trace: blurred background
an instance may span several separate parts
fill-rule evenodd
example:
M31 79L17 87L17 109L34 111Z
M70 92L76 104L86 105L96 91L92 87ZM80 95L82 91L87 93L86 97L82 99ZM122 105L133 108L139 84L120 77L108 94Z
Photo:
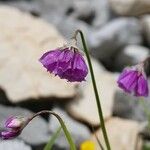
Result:
M47 109L55 111L63 118L78 148L84 150L80 148L85 141L89 140L93 142L95 146L95 150L100 150L95 135L96 134L103 146L104 142L99 124L99 120L90 76L89 74L85 82L79 83L70 83L53 76L47 72L38 61L42 54L48 50L54 49L61 46L68 40L69 40L76 29L80 29L84 32L91 56L95 75L104 114L105 122L112 148L112 150L150 150L150 128L148 128L148 123L150 107L150 97L144 99L145 107L140 104L141 99L132 96L125 93L118 88L116 83L119 73L124 67L134 65L148 57L150 52L150 0L0 0L0 126L3 127L3 123L9 116L18 115L28 116L40 110ZM48 115L44 115L35 119L27 126L19 137L13 140L4 141L0 141L0 150L42 150L44 146L56 130L60 126L56 119ZM62 131L53 148L55 150L70 150L69 146ZM79 37L78 43L82 50L82 46ZM149 113L146 115L145 110Z

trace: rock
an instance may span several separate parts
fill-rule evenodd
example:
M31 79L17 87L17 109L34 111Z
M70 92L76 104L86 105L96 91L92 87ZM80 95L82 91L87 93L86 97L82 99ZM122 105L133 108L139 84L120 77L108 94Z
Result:
M41 64L38 60L45 51L58 47L63 45L64 40L60 34L56 30L53 26L48 24L40 19L33 17L18 10L14 8L0 5L0 10L0 53L1 51L0 60L0 86L5 92L9 100L14 103L20 102L24 101L28 99L37 99L41 97L46 97L69 98L73 97L76 93L75 84L71 84L50 74L43 68Z
M108 0L110 1L110 5L115 12L120 15L135 16L141 15L143 14L150 13L150 1L148 0L125 0L127 1L123 0Z
M116 57L115 62L115 67L120 70L122 70L124 67L129 66L135 65L147 58L149 55L150 49L147 48L139 45L130 45L126 46Z
M119 50L127 45L132 44L137 44L141 43L142 39L141 38L141 27L138 20L133 18L120 18L112 21L105 26L94 32L89 36L88 37L88 43L91 50L92 55L93 55L98 58L105 61L111 57L112 56L117 54L115 53L119 51Z
M90 26L83 22L79 20L79 21L74 20L76 19L64 17L62 18L56 18L59 19L57 23L53 23L58 29L63 36L67 38L67 39L71 37L75 31L75 30L79 29L83 31L86 35L90 35L90 30L91 32ZM63 22L63 26L61 23L59 22Z
M105 125L106 125L106 128L110 143L111 147L112 150L141 150L142 143L141 139L138 134L139 134L140 130L140 126L137 122L129 120L122 119L116 118L109 118L111 119L107 121ZM104 147L105 150L106 148L105 143L103 137L101 129L97 131L96 134L101 143ZM96 150L99 150L99 146L96 139L95 140L95 135L93 135L92 138L95 142L96 146Z
M46 0L40 1L42 0L38 0L34 1L14 1L5 3L9 5L14 6L24 11L29 12L34 15L36 16L40 16L45 19L51 24L55 25L58 29L64 36L68 38L72 33L75 30L79 28L83 30L86 34L94 28L97 28L102 26L106 24L110 18L109 5L107 0L92 0L94 1L88 0L81 0L83 1L77 0L56 0L54 1L50 0ZM63 2L63 7L59 4Z
M86 82L80 85L80 92L84 93L80 95L79 95L76 100L75 100L69 104L68 103L67 110L71 116L89 124L93 126L95 126L99 125L99 119L97 107L95 97L93 90L92 81L91 83L91 78L88 78ZM117 86L116 85L116 80L115 82L116 75L111 73L105 72L100 72L96 74L95 75L96 81L99 94L103 112L104 118L105 119L109 118L112 114L112 112L114 97Z
M143 29L145 37L146 40L149 46L150 46L150 15L147 15L142 18Z
M39 1L36 2L39 3L40 8L42 8L41 12L43 17L47 16L46 18L47 18L50 22L55 15L55 22L57 20L56 18L60 17L63 18L63 17L75 19L76 21L74 22L78 22L80 20L90 25L92 25L95 27L99 27L103 25L108 21L109 17L109 9L108 2L105 0L92 0L94 1L86 0L81 0L83 1L77 0L56 0L54 1L44 0L44 2L39 0ZM63 7L61 7L60 3L63 3ZM57 22L60 24L63 22ZM65 22L65 20L62 21ZM86 9L87 8L89 9ZM49 15L49 18L48 16ZM79 26L78 27L79 29Z
M70 133L76 145L78 145L82 142L87 139L89 139L90 135L90 132L88 128L84 125L74 120L62 109L58 108L55 108L51 111L53 111L59 115L60 115L60 116L63 120L64 121L66 126ZM66 139L65 135L64 134L63 129L61 133L58 138L59 139L57 139L55 144L59 147L63 149L70 149L70 147L67 140ZM57 119L53 116L51 116L49 123L49 129L52 133L57 131L56 130L60 127L60 125Z
M31 150L31 147L26 144L22 141L18 140L9 140L5 141L1 141L0 144L0 149L3 150L5 149L10 150Z
M0 2L0 4L5 4L11 6L16 7L22 11L29 13L30 13L34 16L38 16L36 17L40 16L40 8L36 2L35 1L27 0L29 1L23 0L11 0L13 1L7 0L9 1Z
M48 125L45 120L40 117L35 117L37 118L33 119L23 131L20 135L19 138L20 138L27 143L33 145L39 145L45 143L49 140L50 134L48 134ZM25 109L17 107L8 107L1 105L0 106L0 120L1 126L2 128L3 124L8 117L13 116L21 116L30 117L33 113Z
M95 27L102 27L104 25L109 21L110 17L110 13L108 0L93 0L92 2L90 1L94 6L93 7L95 10L95 17L92 24L94 28Z
M126 118L134 120L141 122L145 122L147 119L147 118L144 111L144 107L142 103L141 104L140 99L141 101L143 100L146 106L147 106L147 110L148 110L150 105L149 98L150 97L146 98L142 98L142 99L125 93L121 90L117 90L119 91L116 91L114 103L113 109L113 113L114 115L122 118Z

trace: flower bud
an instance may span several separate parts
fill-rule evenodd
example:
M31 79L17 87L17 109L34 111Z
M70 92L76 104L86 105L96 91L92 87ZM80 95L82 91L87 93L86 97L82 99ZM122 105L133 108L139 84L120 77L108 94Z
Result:
M17 137L21 132L20 130L5 130L1 132L0 135L0 136L3 140L10 139Z
M26 121L25 118L21 117L11 117L7 119L5 123L5 127L8 128L20 128L24 123Z
M20 134L23 129L27 124L28 123L28 119L21 117L17 117L11 116L13 117L9 117L6 121L5 124L5 128L4 130L0 132L0 137L3 139L11 139L16 137Z

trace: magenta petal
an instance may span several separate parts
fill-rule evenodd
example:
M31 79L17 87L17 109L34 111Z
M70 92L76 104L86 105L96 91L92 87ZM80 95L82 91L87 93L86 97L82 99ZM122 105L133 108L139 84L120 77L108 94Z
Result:
M63 75L61 74L67 70L67 69L71 67L73 58L74 56L74 52L68 49L64 49L66 50L63 50L61 54L59 55L58 62L57 71L58 75Z
M10 117L6 120L5 125L6 128L10 126L9 125L13 119L14 119L16 118L12 116Z
M124 76L124 71L121 75L121 78L120 76L118 80L117 83L118 81L118 86L124 90L125 91L131 93L129 92L133 92L136 87L137 83L138 76L138 72L136 71L131 70L131 71L127 73L126 71Z
M147 80L145 79L143 75L141 75L138 80L137 88L136 91L135 95L138 96L143 96L147 97L149 93L148 84Z
M79 82L84 81L86 76L87 76L88 70L87 66L82 56L79 52L75 52L74 54L74 58L73 58L70 66L67 67L69 68L65 69L67 70L62 73L60 77L63 79L66 79L71 82Z
M3 139L11 139L16 137L22 132L19 130L11 130L9 131L5 130L7 131L3 131L0 133L0 137Z
M57 65L58 57L61 53L61 50L57 49L56 50L52 50L43 54L41 58L39 60L43 65L49 72L52 72L56 69Z
M73 72L75 79L77 79L78 81L85 80L85 76L86 77L88 73L88 69L86 64L81 54L80 53L76 53L75 56L73 66L73 70L74 74Z
M118 80L120 80L126 76L130 73L131 73L131 70L125 69L124 69L122 73L120 75Z

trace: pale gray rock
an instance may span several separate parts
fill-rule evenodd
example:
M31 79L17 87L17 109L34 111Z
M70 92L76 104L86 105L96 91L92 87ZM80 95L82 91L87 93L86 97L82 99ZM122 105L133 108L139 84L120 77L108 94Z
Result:
M90 132L88 128L84 125L72 119L65 111L65 110L58 108L54 108L52 111L58 114L63 120L73 139L76 144L77 145L78 145L85 140L89 139L90 137ZM69 145L67 140L66 139L65 135L63 131L63 128L61 132L61 133L58 138L55 144L59 147L63 148L64 149L69 149ZM51 133L56 132L56 130L60 127L60 123L58 121L54 116L50 116L49 127L49 129Z
M13 0L11 1L9 0L4 2L0 2L0 4L6 4L10 6L16 7L22 11L33 14L35 16L41 15L40 14L40 8L38 4L39 3L35 3L37 2L33 0L29 1L21 0Z
M140 122L144 122L148 119L145 113L143 104L144 103L145 103L145 104L147 108L145 109L149 110L150 104L149 97L147 98L139 98L126 93L121 90L118 90L115 95L115 98L113 108L113 113L114 115L119 117L124 118L135 120ZM142 99L143 101L143 102L142 104Z
M0 149L3 150L31 150L31 147L23 142L24 141L18 140L7 140L5 141L0 141Z
M63 38L58 32L55 27L45 22L41 18L36 18L28 14L24 13L13 7L10 7L2 5L0 7L0 33L1 31L0 38L0 64L4 64L0 68L0 85L1 89L5 92L9 100L13 103L17 103L31 99L35 99L39 100L41 97L46 98L50 97L63 98L70 98L76 96L76 91L75 84L71 84L47 72L46 70L39 61L39 59L43 54L45 52L49 50L55 49L57 47L61 47L66 42Z
M74 32L78 29L82 30L84 34L88 36L89 34L90 36L91 31L91 27L87 24L86 23L81 21L82 20L77 21L73 18L69 17L70 18L65 17L63 18L59 18L61 19L57 22L59 23L53 23L57 28L62 35L68 39L69 39L73 36ZM58 17L57 19L59 19Z
M41 7L42 11L43 17L47 16L46 18L50 21L52 21L52 16L55 16L55 20L59 17L67 17L74 18L78 23L78 20L82 20L82 21L92 25L96 27L104 25L107 22L109 18L109 10L108 1L106 0L92 0L94 1L88 0L54 0L56 1L48 0L39 1L41 0L37 1ZM65 18L63 22L58 22L61 24L66 21L65 20ZM59 4L63 3L63 7ZM49 14L49 18L48 16Z
M98 126L100 122L99 119L98 113L95 96L94 94L92 82L90 77L88 77L85 83L80 84L79 89L80 87L80 95L72 102L67 105L67 110L68 112L71 116L89 124L93 126ZM105 71L105 72L100 71L95 74L95 76L97 87L99 94L101 102L101 104L103 112L104 119L111 117L113 110L113 106L115 93L117 88L116 79L116 75Z
M150 15L145 15L141 20L143 26L143 30L144 32L145 38L150 48Z
M94 1L88 0L54 0L56 1L50 0L37 0L35 1L13 1L5 3L9 5L14 6L22 10L38 16L38 15L46 20L51 24L55 25L58 29L64 36L68 38L76 29L82 29L87 35L87 33L95 28L99 28L107 23L110 17L109 6L109 4L107 0L92 0ZM59 4L63 4L63 6L61 5Z
M115 55L119 50L127 45L132 44L140 44L142 40L141 33L141 27L138 20L133 18L118 18L120 19L116 19L110 22L105 26L94 32L89 36L87 37L89 46L90 46L91 52L94 56L103 60L108 59L113 55Z
M40 117L35 117L37 118L33 119L23 131L20 135L19 138L20 138L27 143L33 145L39 145L47 142L50 137L50 134L48 134L48 125L44 119ZM27 117L32 115L33 113L25 109L17 107L9 107L1 105L0 106L0 126L3 127L4 123L8 117L13 116L23 116Z
M112 150L141 150L142 146L142 140L139 134L141 130L141 126L138 122L131 120L123 119L115 117L113 117L109 119L105 124L111 147ZM95 137L95 134L96 134L101 143L104 147L105 150L106 148L102 132L102 130L100 129L94 134L93 135L91 139L95 142L96 146L95 150L99 150L99 146L97 141Z
M125 15L130 16L128 15L132 16L130 15L134 16L138 16L138 15L150 13L150 1L148 0L109 0L110 2L110 4L112 8L117 14L121 15Z
M148 57L150 53L150 49L149 49L146 47L145 47L138 45L130 45L126 46L116 57L115 62L115 68L120 69L118 70L122 70L124 67L128 66L135 65L142 61Z
M108 0L93 0L92 2L95 7L96 13L95 11L96 15L95 13L95 19L94 17L93 24L91 24L95 27L101 27L107 23L109 21L110 17L110 12L109 8L110 10Z

